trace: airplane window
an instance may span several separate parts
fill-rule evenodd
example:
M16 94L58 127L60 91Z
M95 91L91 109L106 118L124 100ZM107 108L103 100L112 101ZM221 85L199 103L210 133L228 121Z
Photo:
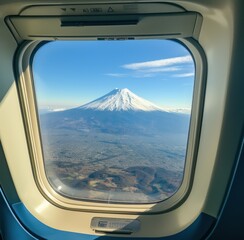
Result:
M183 180L191 113L195 70L194 60L186 47L176 41L144 39L146 40L93 41L55 41L42 45L35 53L32 64L43 152L46 177L55 191L64 196L74 199L111 203L152 203L162 201L174 195L180 187Z

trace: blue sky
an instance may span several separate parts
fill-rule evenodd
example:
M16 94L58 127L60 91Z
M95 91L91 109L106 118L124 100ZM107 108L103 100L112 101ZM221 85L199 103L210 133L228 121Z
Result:
M39 108L67 108L82 105L104 95L115 88L127 88L139 96L144 98L162 107L175 108L190 108L191 106L194 78L194 63L187 49L183 46L176 42L167 40L134 40L130 41L57 41L51 42L41 47L35 55L33 62L33 71L38 103Z

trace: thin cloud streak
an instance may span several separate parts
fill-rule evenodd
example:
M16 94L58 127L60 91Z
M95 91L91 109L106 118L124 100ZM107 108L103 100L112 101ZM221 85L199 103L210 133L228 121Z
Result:
M127 76L127 74L117 73L107 73L109 74L105 74L105 75L113 77L123 77Z
M151 78L155 76L155 74L151 73L138 73L140 74L135 74L130 77L137 78Z
M181 74L175 74L174 77L184 78L185 77L190 77L194 76L194 73L185 73Z
M153 73L168 72L172 72L181 70L183 68L175 67L169 67L165 68L151 68L142 70L138 70L141 72L146 73Z
M176 64L189 63L193 61L191 56L182 56L184 57L179 57L163 59L151 61L135 63L127 64L126 64L121 67L128 69L134 70L138 70L148 68L156 68L168 66Z

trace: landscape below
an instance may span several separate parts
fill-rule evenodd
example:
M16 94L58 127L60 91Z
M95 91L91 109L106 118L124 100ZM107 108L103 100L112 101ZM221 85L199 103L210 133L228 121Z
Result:
M127 89L116 89L95 100L80 107L58 112L54 112L40 115L40 122L46 174L51 185L61 194L72 198L86 200L108 202L145 203L162 201L173 195L179 188L183 179L190 115L177 113L167 112L154 104L136 95Z

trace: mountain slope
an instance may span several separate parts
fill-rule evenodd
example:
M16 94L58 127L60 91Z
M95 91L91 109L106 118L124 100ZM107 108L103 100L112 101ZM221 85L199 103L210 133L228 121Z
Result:
M78 108L81 109L99 110L114 111L126 111L130 110L137 111L163 111L161 108L150 102L136 95L126 88L122 89L115 89L107 94L95 100L80 107Z

